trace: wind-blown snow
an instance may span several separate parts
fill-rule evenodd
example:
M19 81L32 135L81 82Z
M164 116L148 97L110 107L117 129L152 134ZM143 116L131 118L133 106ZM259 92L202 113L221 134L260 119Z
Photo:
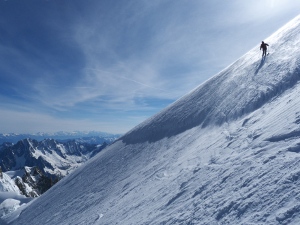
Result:
M259 108L273 98L281 94L282 92L296 84L300 78L300 72L299 67L300 61L299 57L300 53L300 39L299 34L300 30L298 18L273 35L265 40L270 46L271 50L270 55L264 59L259 52L259 44L253 49L234 63L212 78L158 114L144 122L121 138L127 143L133 143L159 140L165 137L173 136L186 130L200 125L203 127L210 125L219 125L236 119Z
M88 163L82 166L28 206L18 217L8 215L3 219L14 224L172 224L300 224L300 108L300 69L300 18L299 16L266 40L271 49L270 55L262 60L259 45L227 68L158 114L141 124L125 135L118 141L100 153Z

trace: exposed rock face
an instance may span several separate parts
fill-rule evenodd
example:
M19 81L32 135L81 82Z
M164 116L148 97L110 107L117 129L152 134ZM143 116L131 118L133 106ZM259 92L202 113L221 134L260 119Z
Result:
M19 171L18 175L12 178L17 186L20 190L20 193L28 197L37 197L45 192L62 178L71 172L99 152L109 144L105 142L101 145L79 142L72 140L62 142L52 139L46 139L41 142L27 138L17 142L16 144L7 143L3 143L0 148L0 179L2 175L2 172L13 171Z
M59 142L53 139L46 139L40 142L30 139L24 139L13 145L2 145L2 148L0 152L0 165L4 172L12 170L19 170L26 166L39 168L43 173L49 176L57 177L57 174L64 176L97 153L107 145L106 143L100 146L95 145L97 144L80 143L74 140L72 140L65 142Z
M24 170L24 175L21 177L17 176L15 179L15 182L18 187L19 188L21 193L27 197L37 197L44 193L46 191L52 186L60 179L56 177L55 181L48 177L43 174L41 170L36 167L25 167Z

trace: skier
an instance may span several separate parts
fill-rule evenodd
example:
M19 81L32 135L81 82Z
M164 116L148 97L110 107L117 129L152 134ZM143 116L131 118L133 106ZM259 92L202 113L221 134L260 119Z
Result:
M260 51L262 48L263 52L262 57L266 56L267 48L267 46L269 46L266 42L265 44L263 40L260 46Z

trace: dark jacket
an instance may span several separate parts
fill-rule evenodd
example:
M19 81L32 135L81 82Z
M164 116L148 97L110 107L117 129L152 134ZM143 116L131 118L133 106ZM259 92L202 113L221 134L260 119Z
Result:
M260 51L261 49L266 50L267 48L267 46L270 46L266 43L262 42L261 46L260 47Z

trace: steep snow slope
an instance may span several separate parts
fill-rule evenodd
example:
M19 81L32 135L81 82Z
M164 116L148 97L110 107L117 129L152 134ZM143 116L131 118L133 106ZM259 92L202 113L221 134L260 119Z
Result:
M263 60L258 46L242 57L223 71L155 116L135 128L83 166L64 179L22 211L4 218L6 222L13 224L249 224L300 224L300 138L300 85L299 81L300 53L300 17L297 17L265 41L271 45L272 52Z
M299 57L300 53L299 22L297 19L281 29L265 41L270 44L271 52L266 58L261 58L261 53L259 53L259 45L238 60L227 68L197 88L168 107L160 113L144 122L121 138L127 143L133 143L149 141L155 141L163 138L172 136L199 125L203 127L214 124L219 125L231 121L257 109L273 98L279 95L285 90L290 88L298 82L300 78Z

